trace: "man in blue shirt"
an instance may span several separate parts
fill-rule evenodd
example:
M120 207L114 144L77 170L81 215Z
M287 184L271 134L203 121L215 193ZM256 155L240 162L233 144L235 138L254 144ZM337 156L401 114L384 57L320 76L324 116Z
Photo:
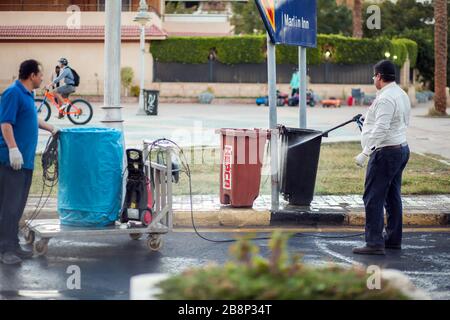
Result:
M0 138L0 261L6 264L20 264L24 258L32 258L32 253L21 248L19 244L18 231L18 226L26 204L32 180L35 156L38 139L38 127L54 134L58 131L55 127L38 118L34 100L34 90L41 86L43 75L41 66L36 60L26 60L20 66L19 79L4 91L0 105L0 123L1 127Z

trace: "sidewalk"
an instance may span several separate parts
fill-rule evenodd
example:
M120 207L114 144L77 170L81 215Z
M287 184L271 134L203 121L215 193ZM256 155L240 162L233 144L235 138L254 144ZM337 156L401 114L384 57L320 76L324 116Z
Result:
M270 212L270 196L261 196L256 200L253 209L240 209L227 206L221 206L218 195L195 195L193 199L194 218L196 226L207 227L231 227L270 226L329 225L356 226L363 226L365 221L363 201L361 195L329 196L315 196L310 208L295 208L288 206L284 200L280 199L281 212ZM403 222L405 226L450 226L450 195L419 195L417 196L403 196L404 215ZM173 208L175 212L174 221L174 227L192 227L189 196L178 196L173 199ZM57 219L57 202L55 198L50 198L39 215L38 219ZM39 199L35 197L30 197L25 210L25 219L33 212Z

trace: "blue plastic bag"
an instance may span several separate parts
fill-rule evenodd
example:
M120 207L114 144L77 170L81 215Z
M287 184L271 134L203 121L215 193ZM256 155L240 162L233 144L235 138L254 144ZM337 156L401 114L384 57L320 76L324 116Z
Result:
M123 170L124 151L123 146L123 135L121 131L109 128L87 127L81 127L61 129L58 151L59 171L58 210L61 224L65 225L91 227L103 227L113 224L119 217L122 202Z

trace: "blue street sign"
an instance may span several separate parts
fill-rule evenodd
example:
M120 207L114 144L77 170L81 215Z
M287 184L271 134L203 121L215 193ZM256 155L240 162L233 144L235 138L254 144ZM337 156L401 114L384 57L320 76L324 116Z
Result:
M317 22L316 5L316 0L255 0L255 1L271 40L275 44L283 44L308 47L316 47Z

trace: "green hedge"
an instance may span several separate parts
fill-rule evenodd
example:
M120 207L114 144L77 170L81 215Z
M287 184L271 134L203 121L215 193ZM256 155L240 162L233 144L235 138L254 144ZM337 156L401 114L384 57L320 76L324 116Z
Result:
M392 42L398 44L396 45L404 46L404 50L403 48L402 51L406 50L406 54L408 55L410 62L411 67L415 67L417 61L418 51L418 44L414 41L410 39L403 38L399 38L397 39L393 39Z
M150 50L154 58L161 62L173 62L193 64L200 63L207 63L209 54L212 48L216 51L217 59L223 63L227 64L248 63L261 63L265 61L265 37L246 36L236 37L172 37L166 40L152 42Z
M172 37L166 40L152 42L151 52L156 60L162 62L173 62L194 64L199 63L207 63L209 54L212 48L216 52L218 61L227 64L250 63L264 63L266 58L266 36L231 36L229 37ZM390 52L392 60L395 54L398 58L392 61L401 66L409 55L413 67L417 58L417 45L414 41L407 39L396 39L390 40L385 38L373 39L359 39L337 35L318 35L316 48L307 49L307 60L310 65L318 64L326 61L325 53L328 49L331 53L329 61L333 63L353 64L366 63L373 63L385 57L385 52ZM279 45L277 49L277 63L283 63L298 64L298 47Z

